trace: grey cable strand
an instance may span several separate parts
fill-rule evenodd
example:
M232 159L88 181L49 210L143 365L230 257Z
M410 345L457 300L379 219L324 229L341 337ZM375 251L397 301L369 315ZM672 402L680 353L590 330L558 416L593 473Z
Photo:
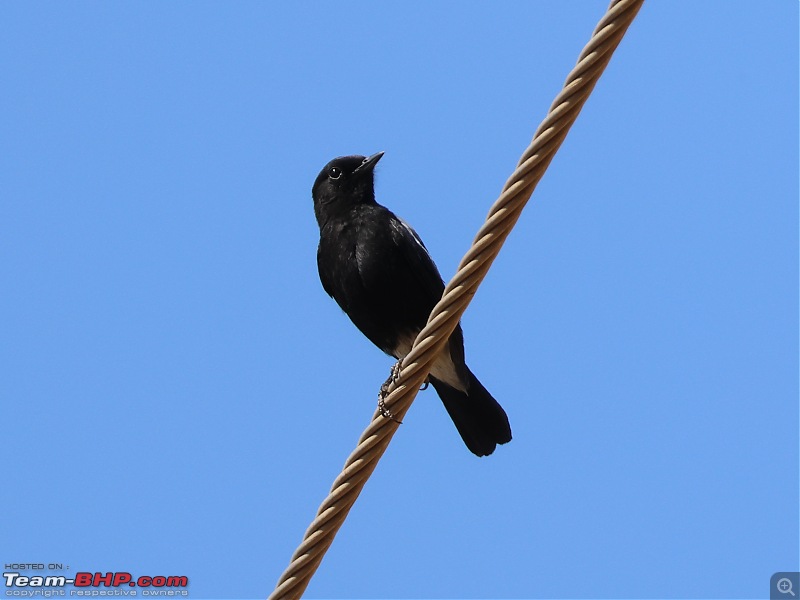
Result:
M385 405L399 420L403 418L424 381L434 360L454 329L556 152L560 146L644 0L614 0L596 28L548 113L493 206L451 281L447 284L442 298L433 310L426 326L419 334L410 352L403 360L398 379L390 386ZM349 457L314 519L269 599L300 598L363 487L398 427L398 423L376 411L370 424L360 437L357 447Z

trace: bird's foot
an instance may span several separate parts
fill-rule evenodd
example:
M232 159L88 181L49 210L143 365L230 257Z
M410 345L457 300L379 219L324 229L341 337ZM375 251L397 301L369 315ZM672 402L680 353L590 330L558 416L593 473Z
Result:
M429 378L425 378L427 379L425 380L420 388L420 391L424 391L425 390L429 387L430 383L430 382Z
M393 383L397 381L401 369L400 365L401 361L397 361L391 368L390 375L385 382L381 385L378 396L378 408L382 416L392 420L401 425L402 421L398 420L385 405L385 399L388 395L389 391L389 386Z

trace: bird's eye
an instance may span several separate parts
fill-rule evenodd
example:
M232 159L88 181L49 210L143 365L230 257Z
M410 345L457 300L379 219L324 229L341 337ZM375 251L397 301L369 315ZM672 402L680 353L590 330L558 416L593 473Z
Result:
M329 170L329 177L332 179L338 179L341 177L342 173L341 169L337 167L331 167Z

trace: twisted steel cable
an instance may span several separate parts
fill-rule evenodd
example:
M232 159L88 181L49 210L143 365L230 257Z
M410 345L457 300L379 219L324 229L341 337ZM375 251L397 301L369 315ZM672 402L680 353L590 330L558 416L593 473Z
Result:
M384 404L399 420L403 418L428 374L433 362L453 331L556 152L560 146L644 0L613 0L596 28L548 113L490 211L452 280L447 284L442 298L431 313L427 325L419 334L410 352L402 361L398 377L390 387ZM349 457L314 519L269 599L300 598L359 494L387 447L399 424L376 410L371 423L360 437L357 447Z

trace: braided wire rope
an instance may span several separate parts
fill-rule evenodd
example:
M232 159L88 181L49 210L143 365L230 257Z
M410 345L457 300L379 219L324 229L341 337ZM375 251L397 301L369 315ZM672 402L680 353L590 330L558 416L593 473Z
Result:
M384 404L398 420L386 418L377 410L336 480L292 557L290 564L281 576L269 600L300 598L362 489L378 462L428 374L433 362L453 331L537 185L575 120L644 0L613 0L599 22L563 87L505 185L452 279L447 285L442 298L432 311L426 326L418 335L410 352L402 361L399 374L390 387Z

